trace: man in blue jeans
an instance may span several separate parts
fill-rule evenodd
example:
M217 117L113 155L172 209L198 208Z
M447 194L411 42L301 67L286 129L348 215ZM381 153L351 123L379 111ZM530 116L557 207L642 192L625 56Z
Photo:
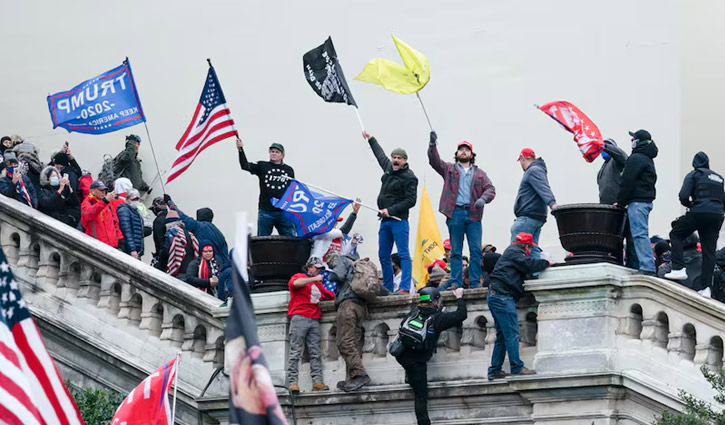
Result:
M510 375L502 370L505 357L508 352L511 375L533 375L537 371L526 368L519 355L519 329L516 302L523 296L524 290L523 285L525 276L542 271L549 267L549 263L545 260L532 258L532 248L536 247L531 233L520 232L516 235L512 244L506 249L497 263L491 275L487 297L489 309L493 317L497 335L487 376L489 380L500 379Z
M654 257L648 231L648 218L653 207L652 203L656 196L655 186L657 178L656 170L653 160L658 155L658 149L651 137L650 133L645 130L638 130L637 132L629 133L632 138L632 153L629 157L622 172L620 191L615 204L627 209L627 216L629 224L629 231L627 245L634 247L638 263L638 274L656 276L656 271ZM633 264L628 259L627 264Z
M451 248L450 261L451 279L446 282L446 287L462 287L463 277L462 255L464 235L468 241L470 257L469 276L470 288L480 287L481 283L481 275L482 253L481 249L482 233L482 219L484 206L492 201L495 196L495 188L485 172L475 165L475 154L471 143L466 141L458 143L455 155L455 163L443 161L440 157L437 148L437 134L431 131L428 153L429 162L435 171L443 177L444 185L441 195L439 211L446 216L446 223L449 230Z
M546 164L542 158L537 158L535 152L529 148L524 148L520 153L518 160L524 172L515 201L514 211L516 218L511 228L511 242L514 243L516 235L522 232L532 234L534 244L531 253L532 258L540 258L540 250L537 246L541 229L546 221L548 212L547 207L553 209L557 207L556 201L549 185Z
M409 225L408 221L409 209L415 206L417 199L417 188L418 180L407 164L408 157L406 151L401 148L394 149L389 159L374 137L364 131L362 136L368 141L379 164L383 170L381 189L377 199L378 208L380 209L379 216L382 220L379 229L379 258L383 275L383 286L392 292L394 288L393 279L393 269L391 257L393 244L397 247L402 271L402 277L397 293L409 293L411 282L412 263L408 245L409 231Z
M281 198L286 190L290 180L294 178L294 169L283 162L285 155L284 146L278 143L272 143L269 149L269 161L249 162L246 157L241 139L237 139L237 146L239 154L239 162L242 169L258 177L260 190L258 220L258 236L270 236L275 226L279 235L292 236L296 235L295 225L285 217L283 211L271 205L271 198Z

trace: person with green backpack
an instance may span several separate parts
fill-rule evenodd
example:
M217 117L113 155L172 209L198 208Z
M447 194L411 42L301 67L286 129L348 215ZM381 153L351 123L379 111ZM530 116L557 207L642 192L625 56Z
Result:
M432 357L439 337L442 332L450 328L460 326L467 317L467 310L462 288L458 288L452 291L457 300L457 309L452 312L441 312L442 304L439 289L432 287L425 287L419 291L419 302L401 322L398 338L393 344L398 346L399 350L396 354L391 346L391 354L395 355L398 362L405 370L407 382L413 390L415 398L415 412L418 425L431 425L427 409L428 390L427 385L427 363Z

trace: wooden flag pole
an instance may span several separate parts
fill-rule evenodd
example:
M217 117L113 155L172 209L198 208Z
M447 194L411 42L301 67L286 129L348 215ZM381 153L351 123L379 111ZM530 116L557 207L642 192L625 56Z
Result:
M421 105L427 121L429 125L431 131L434 131L430 120L425 107L423 103L422 99L419 94L419 92L416 92L416 95Z

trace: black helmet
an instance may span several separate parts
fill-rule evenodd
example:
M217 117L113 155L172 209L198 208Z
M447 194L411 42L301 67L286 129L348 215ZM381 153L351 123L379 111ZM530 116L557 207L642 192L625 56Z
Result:
M434 287L425 287L419 291L419 297L420 302L432 302L436 300L440 299L440 293L438 289Z

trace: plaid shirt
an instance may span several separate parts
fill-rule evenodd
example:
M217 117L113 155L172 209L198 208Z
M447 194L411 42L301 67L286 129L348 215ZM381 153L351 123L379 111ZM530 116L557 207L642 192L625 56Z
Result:
M444 186L441 195L439 207L439 211L447 217L452 218L455 209L460 177L460 173L454 163L442 161L435 144L430 144L428 151L429 162L433 169L444 178ZM485 172L476 166L472 164L473 172L469 213L469 220L474 221L481 221L484 209L478 209L474 207L476 200L482 199L487 203L491 202L495 197L495 188Z

